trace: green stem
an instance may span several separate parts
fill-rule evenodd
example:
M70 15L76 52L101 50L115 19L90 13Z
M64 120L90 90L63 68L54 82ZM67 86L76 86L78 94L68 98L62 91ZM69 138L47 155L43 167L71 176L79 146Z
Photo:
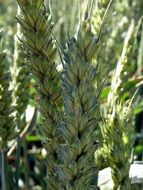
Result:
M29 181L29 173L28 160L28 156L27 147L27 143L24 139L23 144L24 154L25 168L26 172L25 173L25 185L26 189L29 189L30 188Z
M20 150L21 140L19 135L18 134L17 140L17 144L16 157L16 171L15 175L16 185L16 190L19 190L19 184L18 186L20 173L19 167L20 161Z
M3 150L1 152L1 174L2 186L2 190L9 190L8 178L7 167L7 151Z
M119 186L114 186L114 190L124 190L131 189L131 185L129 177L128 179L125 179L127 180L122 183L124 184L120 184Z

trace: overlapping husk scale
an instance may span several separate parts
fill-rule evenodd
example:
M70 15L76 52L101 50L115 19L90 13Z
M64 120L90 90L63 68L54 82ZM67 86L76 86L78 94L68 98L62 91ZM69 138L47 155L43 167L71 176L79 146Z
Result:
M21 15L17 17L17 19L21 26L26 40L22 40L23 44L27 49L28 57L29 61L28 65L33 75L36 80L36 88L38 96L37 98L39 109L42 115L43 120L43 124L40 129L42 136L42 141L47 151L47 155L48 175L47 179L48 185L48 189L52 190L57 189L61 189L57 179L55 172L55 166L58 161L57 156L57 150L60 143L59 142L58 123L61 118L61 113L60 113L62 105L62 93L60 81L60 76L56 69L56 65L54 61L56 52L55 42L52 36L52 27L53 25L51 15L47 13L44 4L43 0L17 0L21 10Z
M91 29L91 23L88 17L81 21L80 23L78 31L76 35L68 41L67 46L65 53L65 64L63 77L64 101L65 113L66 113L64 121L60 123L60 131L66 143L61 145L58 154L61 161L61 165L57 166L57 172L60 179L61 180L65 190L80 190L95 189L91 182L96 171L94 164L94 158L93 156L97 146L95 134L96 124L97 121L95 115L97 107L96 88L95 82L97 70L94 64L94 56L97 49L97 38L92 34Z

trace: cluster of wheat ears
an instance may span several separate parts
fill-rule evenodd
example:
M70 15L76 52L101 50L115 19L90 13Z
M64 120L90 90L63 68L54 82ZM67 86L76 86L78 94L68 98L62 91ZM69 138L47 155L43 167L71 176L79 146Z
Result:
M17 0L18 6L18 11L15 22L17 21L17 31L15 38L13 64L10 69L10 73L7 63L6 52L1 49L0 58L0 147L2 155L2 165L5 166L5 162L8 154L8 142L17 138L17 143L20 137L19 135L26 123L25 114L25 110L28 104L30 78L31 74L35 81L37 107L41 115L41 122L38 128L41 138L42 143L47 153L46 156L47 176L46 181L48 190L85 190L96 189L95 177L100 169L106 167L110 167L112 172L112 177L114 185L114 190L131 190L130 184L129 171L132 160L132 139L131 139L133 120L133 108L134 96L136 89L130 89L126 88L124 81L132 77L133 72L136 62L141 56L137 55L138 48L136 44L138 43L137 38L141 32L142 19L139 14L136 19L131 10L133 6L130 1L122 2L118 5L119 1L100 0L94 1L84 1L80 11L78 24L74 24L77 28L75 35L71 36L69 34L66 44L62 45L59 39L57 39L55 30L56 26L53 22L51 5L47 10L43 0ZM3 190L9 190L9 186L6 180L6 168L2 167L2 186ZM103 90L109 92L106 97L99 96ZM115 19L117 13L118 15L118 25L115 25ZM125 11L128 15L123 17ZM111 68L112 72L108 72ZM136 83L141 81L136 80ZM128 93L131 90L132 94Z

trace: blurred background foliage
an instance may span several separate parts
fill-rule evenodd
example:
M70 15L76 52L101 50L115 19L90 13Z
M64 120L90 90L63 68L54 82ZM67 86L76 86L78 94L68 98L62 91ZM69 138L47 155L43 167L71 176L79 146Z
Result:
M125 38L131 20L134 20L136 36L132 46L133 49L124 73L123 82L122 80L123 86L119 94L118 94L123 101L129 98L137 90L138 90L134 104L133 126L132 135L132 142L134 149L134 161L143 161L143 88L142 84L143 60L143 24L142 20L143 12L143 0L114 0L111 4L105 16L105 13L109 0L95 0L94 10L93 19L92 17L93 26L92 31L98 36L100 32L99 52L96 60L95 61L98 66L97 80L100 81L100 85L98 86L100 94L100 103L104 105L106 102L110 87L112 75L122 51L124 38ZM26 101L22 111L26 120L24 129L20 134L21 142L19 145L19 153L15 145L15 141L9 142L8 163L8 172L11 177L10 180L11 184L15 183L15 173L20 175L19 185L21 189L37 190L46 189L46 179L45 181L46 173L46 152L41 143L41 138L37 131L36 119L40 123L40 117L34 107L35 91L33 88L34 84L34 80L30 79L30 74L28 74L28 83L25 88L29 89L29 94L26 95L29 97L29 102ZM61 46L60 49L65 48L67 39L75 34L81 14L81 9L84 5L85 2L81 0L67 0L63 1L55 0L51 0L51 4L48 0L46 0L45 4L50 10L55 24L53 29L54 35ZM17 26L15 18L17 14L17 4L15 0L0 0L0 26L3 30L3 39L4 49L7 49L7 53L6 60L12 71L15 63L15 52L14 54L15 41L17 37ZM17 171L16 162L17 158L15 154L19 157L19 164L21 170ZM61 69L61 61L57 54L57 64ZM141 187L136 186L135 189L141 189ZM16 87L11 85L12 90ZM104 22L101 29L102 20ZM105 166L101 166L103 169Z

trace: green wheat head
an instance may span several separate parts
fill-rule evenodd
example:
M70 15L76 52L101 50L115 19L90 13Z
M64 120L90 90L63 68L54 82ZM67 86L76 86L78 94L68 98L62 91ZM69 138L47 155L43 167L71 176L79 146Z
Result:
M17 134L14 123L13 111L14 111L12 104L11 91L9 90L10 74L5 61L6 54L7 53L2 50L2 46L1 45L0 57L0 149L3 150L7 149L7 142L15 138L16 134ZM2 34L0 31L0 39L1 41Z
M124 43L124 45L121 56L118 62L115 72L113 76L111 85L111 89L108 96L108 101L106 106L104 110L103 118L103 122L101 124L101 130L103 138L103 144L102 153L104 158L107 163L111 168L112 172L112 177L114 184L114 190L122 190L129 189L130 187L129 171L130 167L131 159L132 146L131 139L131 129L132 131L131 125L132 121L131 106L131 100L129 99L126 101L122 102L120 98L120 93L125 76L126 65L130 63L130 55L132 55L132 47L134 39L134 23L132 22L127 33Z
M93 27L92 27L95 34L97 34L101 31L101 36L98 60L97 61L99 64L99 74L100 80L103 80L107 74L108 73L110 73L115 66L121 53L123 45L123 43L119 43L124 40L125 34L128 29L128 27L131 17L132 8L128 0L126 1L122 1L114 0L116 1L108 0L104 1L100 0L97 0L93 17L92 22ZM102 27L101 26L101 22L102 24L103 22Z
M64 139L66 143L61 145L58 154L61 162L57 169L58 176L66 190L78 190L80 189L85 190L89 189L93 189L96 187L91 187L91 181L96 171L94 164L94 159L93 155L96 149L97 144L96 143L95 133L96 127L96 115L97 103L95 82L97 70L95 65L93 63L93 58L98 46L97 39L91 31L91 21L88 14L80 23L79 26L78 31L74 37L70 39L67 44L67 48L65 52L65 61L63 78L64 100L65 116L65 120L60 124L60 128L61 134Z
M11 68L12 72L12 80L13 78L12 85L13 92L12 94L13 98L13 102L15 106L16 116L17 123L19 130L22 130L26 123L25 118L25 111L28 104L29 98L29 94L30 78L30 74L28 71L26 64L26 59L24 47L23 47L18 38L18 37L22 39L22 35L21 28L18 23L17 26L17 32L15 35L15 47L14 54L13 67Z
M48 185L48 189L59 189L59 184L55 172L55 166L58 160L57 157L57 150L59 146L59 141L60 141L58 129L58 123L61 118L61 109L63 105L62 102L62 91L60 79L60 75L56 69L55 58L56 50L55 41L52 35L52 29L53 25L51 16L46 10L44 4L42 0L38 0L34 1L26 0L27 1L17 0L21 10L21 15L18 16L17 19L22 28L23 33L26 39L22 40L24 46L27 48L27 52L29 61L28 65L29 69L32 73L34 78L36 79L36 85L38 106L43 118L42 126L40 128L41 133L42 137L42 141L47 151L48 179L47 177Z

